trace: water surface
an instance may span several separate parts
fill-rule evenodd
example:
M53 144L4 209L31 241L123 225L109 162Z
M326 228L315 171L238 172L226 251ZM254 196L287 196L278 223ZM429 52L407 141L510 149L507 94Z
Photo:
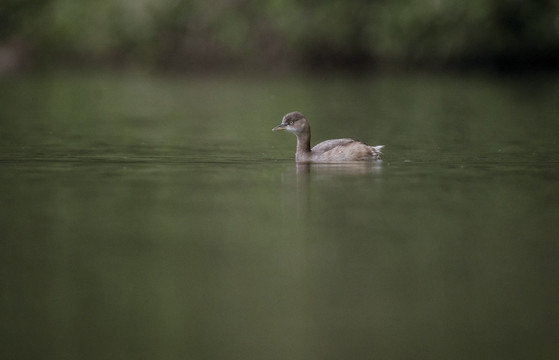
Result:
M61 73L5 78L0 83L0 227L2 234L0 257L1 357L10 359L65 358L98 359L326 359L471 358L516 359L557 357L559 291L557 266L559 222L558 79L388 75L353 78L339 76L263 78ZM374 145L385 144L384 161L371 164L301 165L294 164L295 137L271 132L284 114L295 109L306 113L313 128L313 142L336 137L354 137Z

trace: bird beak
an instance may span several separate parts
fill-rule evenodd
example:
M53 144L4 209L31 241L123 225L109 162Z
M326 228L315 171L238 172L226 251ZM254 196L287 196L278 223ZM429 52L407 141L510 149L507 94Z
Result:
M272 131L278 131L285 130L285 129L287 125L285 124L281 124L277 126L272 129Z

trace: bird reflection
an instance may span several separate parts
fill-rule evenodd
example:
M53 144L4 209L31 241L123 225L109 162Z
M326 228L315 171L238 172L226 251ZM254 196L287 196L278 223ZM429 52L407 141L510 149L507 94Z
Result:
M282 198L284 213L286 217L285 221L293 225L299 222L305 222L312 210L311 203L313 183L317 181L323 182L338 182L349 177L353 178L358 177L368 178L372 181L377 181L381 178L378 176L382 170L382 161L374 162L351 162L331 164L331 163L320 164L314 163L298 163L286 169L282 175L283 190L282 194Z
M311 176L324 177L336 177L342 175L354 175L379 174L382 168L382 161L368 162L359 162L334 163L296 163L297 175L298 177L307 176Z

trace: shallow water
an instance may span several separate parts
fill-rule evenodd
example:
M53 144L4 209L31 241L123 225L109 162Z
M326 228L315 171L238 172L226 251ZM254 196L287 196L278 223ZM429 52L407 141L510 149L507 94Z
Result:
M209 359L489 358L496 359L552 358L557 356L558 321L559 145L559 79L388 75L354 78L337 76L260 78L63 73L1 79L0 88L0 179L1 358L22 359L52 358ZM284 113L297 109L307 114L313 128L314 142L333 137L355 137L374 145L385 144L383 161L371 164L296 165L293 160L295 137L271 132Z

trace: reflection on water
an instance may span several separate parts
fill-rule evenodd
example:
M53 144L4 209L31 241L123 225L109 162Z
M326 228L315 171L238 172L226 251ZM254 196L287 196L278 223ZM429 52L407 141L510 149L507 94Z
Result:
M337 163L330 164L326 163L313 164L309 163L297 163L287 168L282 175L283 187L283 195L284 210L295 207L295 210L284 211L284 213L291 213L291 211L295 211L297 215L297 221L293 224L305 223L308 219L310 208L310 194L313 182L342 182L349 177L356 177L362 180L367 180L372 182L381 180L380 174L382 167L382 161L376 161L372 162L359 162ZM347 190L342 189L342 192Z
M331 163L333 164L323 163L314 164L308 163L296 163L297 174L302 177L307 176L313 171L313 176L321 176L354 175L379 174L382 168L382 161L376 161L370 162L365 162Z
M522 81L425 78L335 79L326 83L319 79L269 81L224 79L165 79L122 75L117 79L108 76L32 78L10 83L11 92L1 91L0 156L0 273L1 359L67 358L204 358L208 359L471 358L514 359L557 357L557 224L559 220L559 156L556 136L558 111L551 93L558 89L551 80L526 88ZM319 139L367 134L362 140L387 144L383 162L351 164L294 164L292 144L269 134L269 128L288 110L314 111L315 136ZM335 115L339 108L353 109L341 123Z

